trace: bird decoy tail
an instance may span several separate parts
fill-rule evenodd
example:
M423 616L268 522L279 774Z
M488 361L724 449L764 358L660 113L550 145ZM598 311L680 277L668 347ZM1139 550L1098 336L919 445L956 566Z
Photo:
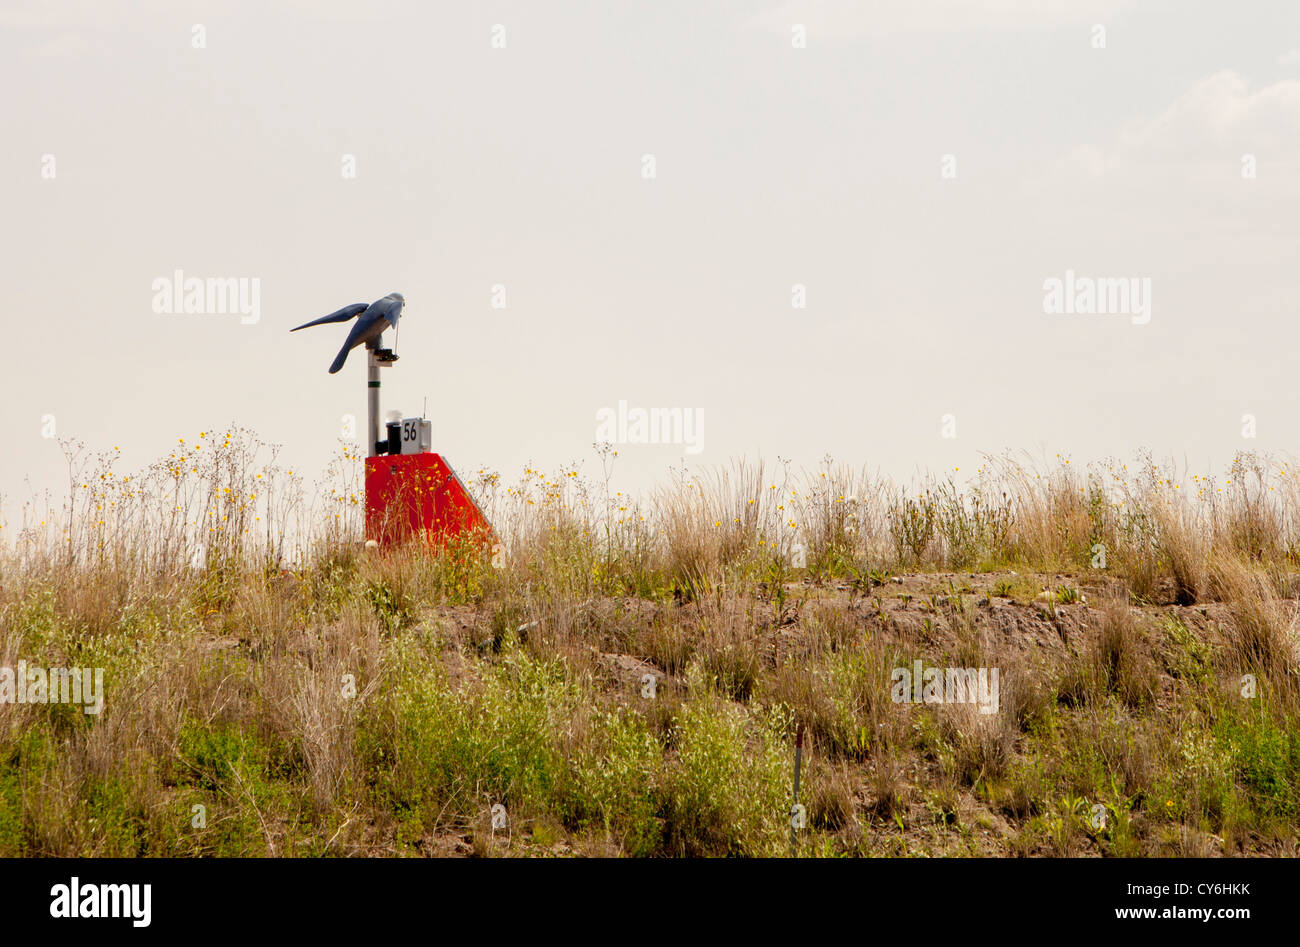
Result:
M350 350L350 346L346 345L340 350L329 369L330 374L337 373L343 366L346 360Z

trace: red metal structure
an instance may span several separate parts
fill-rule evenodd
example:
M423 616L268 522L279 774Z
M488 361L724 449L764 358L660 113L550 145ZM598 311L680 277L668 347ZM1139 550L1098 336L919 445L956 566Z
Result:
M455 472L439 453L422 453L370 456L365 461L366 537L386 546L421 535L431 542L445 545L450 540L467 534L488 541L493 534L492 528Z

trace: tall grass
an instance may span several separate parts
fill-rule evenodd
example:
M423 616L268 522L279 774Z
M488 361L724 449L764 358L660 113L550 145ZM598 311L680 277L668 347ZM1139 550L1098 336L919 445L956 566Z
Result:
M1078 467L1067 459L987 458L968 480L929 476L904 484L826 460L808 471L747 461L708 471L675 470L658 489L634 498L615 489L616 451L599 449L599 472L526 470L514 483L482 470L467 483L494 525L495 538L369 549L362 544L361 458L347 448L313 485L250 432L234 429L182 442L143 472L120 472L115 451L95 455L69 442L67 496L33 498L0 534L0 664L105 667L108 693L101 716L58 704L0 704L0 854L502 854L549 850L566 838L590 852L644 855L771 855L787 850L792 732L807 731L810 830L836 851L899 853L951 836L949 851L967 851L972 806L1014 822L1004 850L1072 853L1090 845L1118 855L1165 850L1213 835L1230 851L1283 850L1300 814L1293 777L1300 762L1296 599L1300 546L1300 486L1287 462L1243 453L1223 475L1190 474L1143 458ZM986 717L966 707L906 707L889 701L889 670L916 660L1003 669L1002 712ZM1104 834L1079 815L1098 802L1116 815ZM491 822L495 805L509 813L505 829ZM1036 651L1017 639L1031 621ZM1101 609L1081 606L1077 584Z

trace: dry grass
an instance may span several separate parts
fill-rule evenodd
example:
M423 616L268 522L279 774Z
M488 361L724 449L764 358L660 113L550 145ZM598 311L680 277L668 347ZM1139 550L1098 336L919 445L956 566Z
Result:
M1296 642L1300 492L1288 465L1243 454L1225 477L1188 477L1146 461L1078 470L1066 459L1038 468L1012 458L990 459L966 486L934 478L903 486L827 462L809 473L752 464L675 479L642 501L612 491L613 451L602 451L602 477L528 471L514 487L482 472L469 483L496 524L500 551L473 542L365 551L358 540L357 458L347 454L313 491L276 462L275 450L239 430L202 437L137 475L118 474L112 455L89 457L69 444L69 495L64 502L32 501L0 554L0 666L104 667L106 708L93 718L65 705L0 703L0 854L527 854L535 852L774 855L786 852L793 731L806 728L807 854L1284 853L1300 819L1300 651ZM894 703L890 672L919 660L932 667L999 669L998 712L984 715L968 704ZM509 832L493 831L489 812L497 803L509 809ZM1096 804L1115 814L1104 832L1085 818Z

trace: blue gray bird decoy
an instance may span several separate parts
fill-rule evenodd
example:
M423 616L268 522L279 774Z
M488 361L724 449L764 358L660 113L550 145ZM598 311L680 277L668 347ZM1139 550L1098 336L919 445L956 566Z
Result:
M404 306L404 297L395 291L369 305L362 303L352 304L325 316L296 327L290 331L328 323L345 322L357 316L357 322L352 328L338 354L329 369L329 373L337 373L343 366L350 350L364 343L369 347L375 347L383 331L391 327L396 327Z

